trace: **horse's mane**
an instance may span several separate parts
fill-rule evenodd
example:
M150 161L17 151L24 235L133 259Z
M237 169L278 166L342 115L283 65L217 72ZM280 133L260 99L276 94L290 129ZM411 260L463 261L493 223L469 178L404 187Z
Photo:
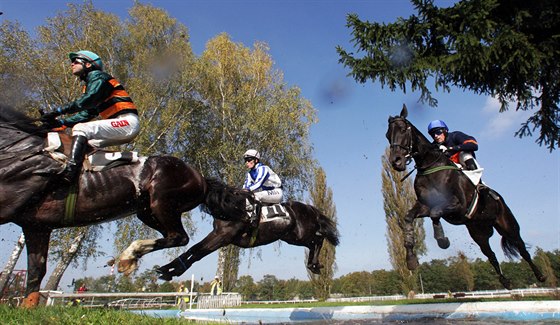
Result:
M36 120L8 105L0 104L0 128L4 128L9 125L22 131L26 133L35 135L39 136L43 136L49 131L43 127L39 126L35 124Z

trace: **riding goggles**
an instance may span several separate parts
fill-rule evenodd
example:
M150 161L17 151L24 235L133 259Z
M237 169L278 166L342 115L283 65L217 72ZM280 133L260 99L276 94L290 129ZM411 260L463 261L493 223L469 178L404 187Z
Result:
M82 58L75 58L70 62L80 64L84 64L88 62L90 62Z
M443 128L438 128L433 130L432 130L429 132L432 137L435 137L436 135L440 135L444 133L445 131L445 129Z

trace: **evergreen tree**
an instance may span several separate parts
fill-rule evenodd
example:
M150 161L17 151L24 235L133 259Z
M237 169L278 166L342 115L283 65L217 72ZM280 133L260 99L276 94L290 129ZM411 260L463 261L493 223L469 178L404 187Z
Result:
M452 86L470 90L478 94L496 96L501 103L501 111L507 110L511 102L515 102L516 110L538 109L521 127L516 135L520 137L531 136L536 129L539 133L537 143L548 147L550 151L558 147L560 139L560 117L558 104L560 100L560 66L557 61L560 50L560 2L555 0L512 1L504 0L462 0L447 8L438 8L432 0L411 0L418 13L406 19L400 18L395 22L386 24L363 21L355 14L348 15L347 26L351 29L356 53L348 52L338 45L339 61L351 70L351 74L357 82L364 83L368 80L380 82L382 87L387 86L393 91L398 88L406 92L408 86L413 91L419 90L422 94L420 100L433 106L438 105L427 83L433 82L435 89L449 92Z

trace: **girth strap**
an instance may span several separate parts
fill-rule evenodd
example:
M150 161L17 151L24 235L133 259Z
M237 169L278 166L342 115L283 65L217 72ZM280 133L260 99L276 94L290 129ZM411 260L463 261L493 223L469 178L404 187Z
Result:
M460 169L456 166L447 165L443 166L439 166L427 169L428 170L420 171L419 169L418 174L421 175L426 175L434 173L445 170L458 170Z
M68 195L65 200L64 222L66 225L70 225L74 224L74 221L76 205L78 190L77 192L78 186L76 183L70 185Z

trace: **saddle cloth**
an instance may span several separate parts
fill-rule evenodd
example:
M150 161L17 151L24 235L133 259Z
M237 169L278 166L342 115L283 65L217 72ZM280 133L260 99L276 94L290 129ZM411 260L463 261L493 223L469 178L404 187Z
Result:
M84 170L95 171L100 171L121 165L134 163L139 161L139 157L137 152L123 152L101 151L95 151L87 156L87 158L84 162ZM47 152L56 160L66 165L68 158L61 152L57 150L61 148L62 144L58 133L54 132L49 132L47 138L47 143L44 149Z
M468 177L475 186L479 184L481 179L484 168L478 168L480 169L472 170L466 170L464 169L462 170L464 174Z
M261 211L261 216L260 221L261 223L266 222L272 221L272 219L279 218L289 218L289 214L288 212L282 204L272 204L274 205L270 205L262 206Z

